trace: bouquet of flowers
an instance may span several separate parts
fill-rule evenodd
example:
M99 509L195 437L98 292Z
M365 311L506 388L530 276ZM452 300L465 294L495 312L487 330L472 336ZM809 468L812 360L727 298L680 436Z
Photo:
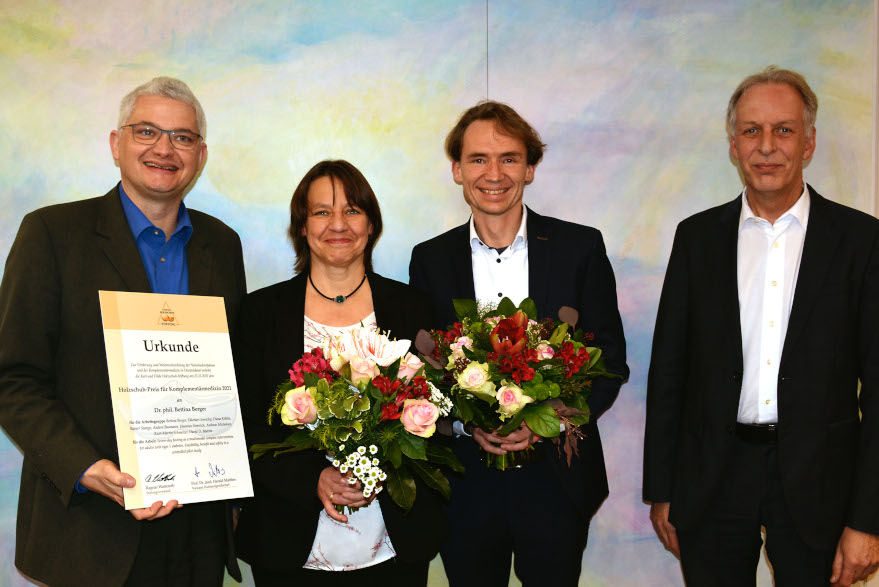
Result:
M435 431L437 418L448 415L452 407L451 400L423 376L424 365L419 358L408 352L410 342L406 340L390 340L382 334L360 326L329 342L327 349L315 348L295 362L289 371L290 379L281 383L268 414L269 424L279 415L283 424L292 427L292 433L281 443L255 445L250 449L255 459L272 450L275 455L312 448L325 451L342 474L348 474L350 484L361 481L364 496L368 497L386 487L391 498L407 512L412 506L416 496L415 475L448 499L450 492L448 481L436 465L445 465L456 471L463 471L463 467L449 448L428 441Z
M479 307L474 300L454 300L458 321L446 331L432 330L428 341L421 335L418 348L438 371L433 371L434 380L442 387L448 389L455 407L455 417L468 424L505 435L515 430L524 421L535 434L548 438L558 438L563 427L565 432L564 448L569 465L577 450L576 438L584 433L577 427L589 421L588 393L595 377L620 377L605 370L601 349L587 345L595 335L571 328L577 321L577 312L568 306L560 310L561 322L545 319L539 322L528 317L537 315L537 308L532 299L525 299L517 308L507 297L496 307ZM487 465L503 470L528 461L530 448L525 451L513 451L501 456L484 453Z

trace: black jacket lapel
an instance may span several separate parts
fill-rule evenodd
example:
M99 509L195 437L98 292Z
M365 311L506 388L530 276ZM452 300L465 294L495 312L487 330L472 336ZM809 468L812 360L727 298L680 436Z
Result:
M133 236L122 207L117 188L114 188L102 198L99 215L96 221L95 230L103 239L101 246L105 255L122 278L129 291L138 292L151 292L151 287Z
M786 333L781 365L784 365L791 349L807 324L808 318L815 303L820 286L832 264L837 245L843 233L835 224L834 218L830 214L830 207L826 205L826 200L809 186L810 196L810 212L797 281L794 294L791 312Z
M550 252L552 245L551 237L543 217L527 208L526 230L528 253L528 295L535 303L539 311L548 307L548 291L547 286L551 281L551 256Z

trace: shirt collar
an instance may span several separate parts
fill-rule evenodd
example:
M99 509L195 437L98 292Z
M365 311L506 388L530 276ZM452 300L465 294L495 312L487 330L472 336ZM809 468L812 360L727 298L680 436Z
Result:
M522 216L521 223L513 242L508 248L512 251L519 250L527 245L527 215L528 211L526 206L522 205ZM481 241L476 230L473 217L471 214L469 225L471 250L475 250L480 246L487 248L492 248Z
M802 193L795 203L785 212L780 216L776 223L781 220L789 216L797 220L803 229L806 230L810 208L810 196L806 184L804 184ZM741 194L742 204L738 226L738 231L741 231L747 220L752 219L756 221L757 217L753 212L748 202L747 195L747 188L745 188Z
M118 188L120 199L126 219L133 234L136 239L146 230L150 229L154 230L158 229L133 202L124 190L120 181ZM193 229L187 209L181 200L179 207L176 228L172 236L182 233L186 243L187 243Z

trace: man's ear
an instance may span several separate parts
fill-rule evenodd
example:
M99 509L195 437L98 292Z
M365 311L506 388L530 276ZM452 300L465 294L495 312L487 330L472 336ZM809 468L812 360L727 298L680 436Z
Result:
M533 165L528 165L526 169L525 179L524 183L527 185L531 184L534 178L534 174L537 166L537 164Z
M109 137L109 142L111 150L112 155L114 160L118 164L118 154L119 132L116 130L111 130Z
M452 161L452 172L455 183L459 185L463 185L463 176L461 170L461 166L460 161Z
M816 146L816 135L817 131L815 127L812 127L811 131L811 135L807 142L807 146L804 152L803 159L805 161L809 160L813 156Z

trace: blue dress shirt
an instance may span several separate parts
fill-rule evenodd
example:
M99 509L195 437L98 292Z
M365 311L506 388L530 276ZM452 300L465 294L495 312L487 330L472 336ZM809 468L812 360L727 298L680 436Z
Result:
M192 234L192 225L185 205L181 202L179 207L176 230L166 242L164 231L154 226L139 208L129 199L120 182L118 188L124 213L131 229L153 293L181 294L186 296L189 292L189 284L187 260L185 248ZM79 494L89 491L81 485L82 475L74 488Z

